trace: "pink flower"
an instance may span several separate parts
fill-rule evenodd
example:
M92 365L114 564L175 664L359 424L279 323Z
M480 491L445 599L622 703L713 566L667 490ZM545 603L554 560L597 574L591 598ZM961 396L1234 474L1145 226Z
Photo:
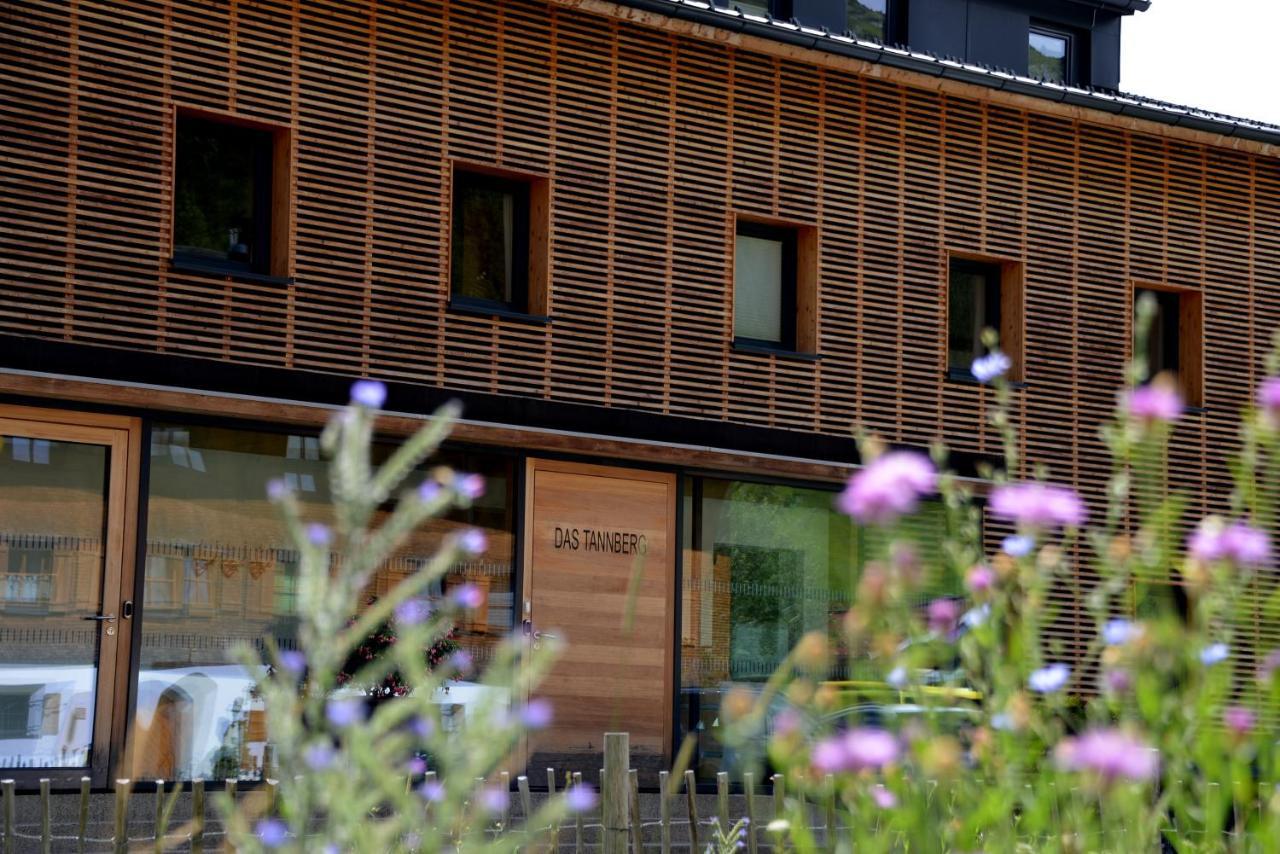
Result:
M1107 690L1114 694L1125 694L1132 688L1132 677L1128 670L1120 669L1113 669L1107 671L1104 678Z
M1256 398L1258 407L1270 418L1274 420L1280 416L1280 377L1270 377L1263 380L1257 390Z
M954 629L960 614L960 607L954 599L940 598L929 603L927 612L929 629L938 634L945 634Z
M884 454L853 475L838 500L839 509L859 522L880 525L891 523L901 516L914 512L920 498L936 490L937 473L933 463L922 454L908 451L898 451Z
M1252 731L1256 723L1256 715L1251 709L1239 706L1233 706L1223 710L1223 720L1228 730L1238 737L1248 736Z
M896 796L889 790L882 785L878 784L871 789L871 796L874 802L882 809L890 809L897 805L898 802Z
M866 769L877 769L896 761L900 753L900 745L892 734L884 730L872 728L855 728L842 735L822 740L815 745L811 754L811 761L814 769L821 773L857 772Z
M1259 667L1258 674L1258 680L1265 683L1271 680L1280 668L1280 649L1276 649L1269 652L1264 658Z
M1035 482L1001 485L992 490L988 508L996 517L1016 522L1020 527L1047 529L1066 526L1078 527L1086 520L1088 514L1083 502L1076 492L1068 488Z
M1125 407L1131 417L1150 424L1156 422L1172 423L1181 415L1183 408L1183 400L1172 384L1158 380L1146 385L1131 390L1126 394Z
M1206 517L1197 527L1188 540L1187 548L1190 556L1196 560L1206 563L1228 560L1242 567L1256 568L1271 563L1271 549L1269 536L1266 532L1239 521L1226 525L1217 517Z
M970 569L966 575L965 583L970 592L975 594L987 592L996 584L996 575L992 568L985 564L977 564Z
M1160 765L1158 752L1141 740L1117 729L1095 729L1060 743L1055 751L1056 764L1063 770L1092 772L1109 782L1122 778L1137 781L1150 780L1157 775Z

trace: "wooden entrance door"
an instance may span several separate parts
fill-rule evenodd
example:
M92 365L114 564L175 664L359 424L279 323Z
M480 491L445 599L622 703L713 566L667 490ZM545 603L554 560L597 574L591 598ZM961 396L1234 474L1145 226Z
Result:
M550 728L530 737L527 766L541 777L546 768L582 772L589 780L596 777L601 766L604 731L629 731L633 764L648 776L667 766L671 750L676 483L674 474L532 459L527 470L524 565L524 621L529 644L541 644L550 633L566 642L560 659L535 694L552 701L555 718Z

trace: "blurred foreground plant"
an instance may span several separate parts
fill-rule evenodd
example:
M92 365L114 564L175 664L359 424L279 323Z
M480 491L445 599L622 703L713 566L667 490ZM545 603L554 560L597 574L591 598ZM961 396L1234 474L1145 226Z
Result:
M248 645L237 652L239 661L255 678L265 706L278 783L274 804L260 791L236 801L224 796L220 802L235 851L355 852L512 850L529 839L498 826L508 811L509 791L495 785L499 771L507 768L523 734L548 724L551 710L541 701L525 702L556 656L553 645L533 652L514 635L501 643L482 677L462 727L445 729L440 708L447 684L474 669L465 651L453 649L452 632L462 610L478 605L479 591L465 584L443 599L426 596L461 556L485 551L484 533L473 529L447 537L437 555L372 602L366 591L376 572L420 525L456 506L466 506L484 491L481 478L437 467L419 481L419 465L436 451L458 414L455 406L446 406L376 469L370 461L374 422L386 394L381 384L362 380L353 387L351 404L334 416L322 434L322 446L329 459L334 525L302 519L296 498L280 481L268 485L269 498L281 508L300 558L297 580L298 650L278 650L268 638L268 661ZM595 793L575 789L549 800L527 824L539 828L557 821L567 809L589 809ZM368 648L375 637L377 654L356 654ZM395 506L375 527L378 512Z
M787 774L786 812L769 827L796 851L1161 851L1280 851L1279 651L1268 654L1258 670L1237 661L1234 633L1245 601L1260 603L1261 619L1275 623L1277 597L1269 532L1274 530L1280 473L1280 365L1273 356L1255 405L1244 417L1228 514L1184 520L1185 498L1168 490L1168 441L1184 406L1171 376L1149 381L1140 344L1115 416L1102 433L1115 464L1096 518L1073 488L1050 484L1042 467L1025 477L1010 413L1009 362L988 335L990 354L973 363L974 377L996 389L989 420L1004 442L1004 467L981 472L991 482L986 515L1011 533L993 549L985 548L972 488L943 468L945 454L886 450L874 439L862 440L865 466L850 481L839 506L876 536L838 637L816 632L804 637L758 698L727 703L744 710L727 729L727 741L745 745L763 736L770 704L784 696L789 702L768 728L768 754L773 767ZM842 683L826 680L833 644L870 654L885 685L912 713L896 728L877 721L845 723L851 701ZM940 494L947 510L939 570L965 579L966 595L916 607L921 579L931 575L909 548L905 518L932 494ZM1055 585L1076 590L1083 617L1094 629L1080 647L1068 648L1043 630L1062 616ZM812 832L805 805L830 799L838 805L841 829L832 836ZM1145 299L1139 306L1139 331L1149 323L1154 307Z

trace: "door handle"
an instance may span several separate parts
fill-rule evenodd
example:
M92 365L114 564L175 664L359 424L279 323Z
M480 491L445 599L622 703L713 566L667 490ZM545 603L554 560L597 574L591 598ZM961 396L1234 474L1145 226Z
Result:
M536 631L533 632L533 637L535 640L546 639L558 639L557 635L548 632Z
M105 622L114 622L117 616L114 614L102 615L87 615L82 617L83 620Z

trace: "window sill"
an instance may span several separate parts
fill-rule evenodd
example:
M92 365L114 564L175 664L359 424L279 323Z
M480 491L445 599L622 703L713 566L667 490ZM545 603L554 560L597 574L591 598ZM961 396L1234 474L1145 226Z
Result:
M544 315L533 315L497 305L478 303L462 302L455 300L450 300L445 308L451 313L491 317L534 325L548 326L552 324L552 317Z
M980 382L968 369L948 369L944 377L947 382L951 382L968 385L988 385L990 384ZM1027 384L1026 381L1008 381L1009 388L1016 390L1025 389Z
M732 343L731 349L736 352L758 355L773 356L784 359L809 362L816 362L821 360L822 356L816 353L807 353L735 339Z
M260 284L289 285L294 283L294 277L279 277L207 263L175 256L171 260L171 269L176 272L201 274Z

